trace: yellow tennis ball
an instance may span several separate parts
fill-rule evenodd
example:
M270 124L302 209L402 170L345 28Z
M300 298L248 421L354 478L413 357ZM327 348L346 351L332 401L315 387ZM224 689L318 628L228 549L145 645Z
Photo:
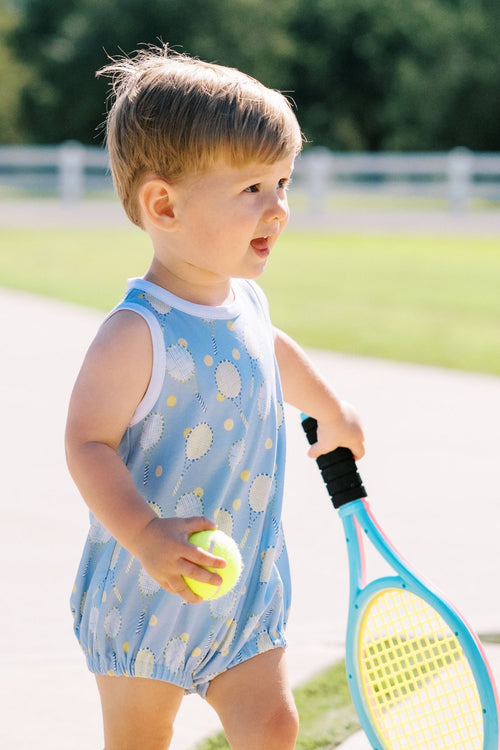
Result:
M206 566L206 569L216 573L224 580L220 586L204 583L184 576L184 579L191 590L205 600L218 598L232 589L239 579L242 568L242 561L239 549L235 541L221 530L208 530L193 533L189 538L189 542L213 554L226 560L226 567L218 569Z

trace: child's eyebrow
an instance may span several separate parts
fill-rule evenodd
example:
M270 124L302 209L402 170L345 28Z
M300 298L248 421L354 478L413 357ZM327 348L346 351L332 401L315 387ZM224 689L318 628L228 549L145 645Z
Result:
M263 169L252 168L245 172L242 171L241 176L243 182L248 182L248 184L256 184L270 177L270 175L267 171L263 171L267 165L264 165ZM286 168L283 168L283 174L278 178L284 180L290 180L293 172L293 167L290 171Z

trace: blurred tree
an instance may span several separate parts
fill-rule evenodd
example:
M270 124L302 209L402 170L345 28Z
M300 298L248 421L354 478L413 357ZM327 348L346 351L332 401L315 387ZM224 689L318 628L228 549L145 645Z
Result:
M29 67L30 77L23 80L19 112L26 136L35 142L57 142L71 138L94 143L102 140L96 129L104 118L107 81L95 78L96 69L107 63L107 54L130 53L140 44L162 41L201 58L241 68L270 86L290 92L297 103L299 119L311 143L344 150L447 149L461 144L477 150L500 150L500 132L497 126L500 114L500 3L496 0L291 0L151 0L142 4L129 0L9 0L20 10L20 21L9 38L17 60ZM0 75L8 76L4 111L16 110L19 85L9 63L3 62L0 52Z
M0 98L0 143L7 144L23 142L23 130L20 109L20 100L22 87L28 82L30 73L27 66L13 56L6 43L6 40L18 21L18 17L8 0L0 0L0 90L3 94Z
M296 0L281 0L276 5L263 0L152 0L141 4L134 0L50 0L17 0L23 4L23 22L12 35L12 43L19 57L29 50L30 61L36 75L23 89L22 112L30 137L36 142L56 142L73 138L85 142L96 142L96 128L103 119L107 82L95 78L95 70L107 63L107 54L131 53L141 44L156 44L161 40L178 49L208 60L239 67L274 87L289 88L291 84L288 72L293 51L283 21L287 11Z
M500 5L491 3L487 0L447 0L436 25L429 17L421 30L421 42L411 53L402 56L398 63L393 94L386 102L385 117L388 132L383 143L384 148L445 149L460 145L479 150L500 150L500 133L497 125L500 115Z
M293 77L298 82L296 98L303 127L311 140L334 149L447 149L460 144L476 149L500 150L500 135L497 125L500 108L500 4L495 0L373 0L300 0L292 29L299 50L293 68Z

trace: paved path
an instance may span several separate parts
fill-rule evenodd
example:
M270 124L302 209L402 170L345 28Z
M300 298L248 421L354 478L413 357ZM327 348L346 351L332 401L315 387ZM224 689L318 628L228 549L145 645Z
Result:
M98 312L0 289L2 360L0 406L4 426L0 438L4 486L0 508L3 537L0 558L3 571L0 628L0 658L2 663L0 745L11 750L97 750L102 747L99 710L95 687L72 635L68 598L87 528L86 511L66 471L63 456L63 432L68 396L84 353L102 317ZM496 475L500 445L500 378L421 367L314 351L310 353L340 393L357 405L363 415L367 434L368 454L360 465L377 517L404 554L443 589L480 633L500 632L499 573L500 491ZM329 504L315 466L305 455L305 445L297 412L288 409L289 445L285 522L294 578L294 605L289 629L291 677L295 686L342 656L347 598L347 569L341 526ZM188 697L178 718L173 750L191 750L195 742L219 726L213 711L196 697ZM500 683L500 648L492 646L487 650ZM345 750L365 750L367 743L359 734L346 743Z

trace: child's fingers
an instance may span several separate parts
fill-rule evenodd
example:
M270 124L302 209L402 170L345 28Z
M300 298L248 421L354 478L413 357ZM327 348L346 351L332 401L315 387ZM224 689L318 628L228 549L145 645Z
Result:
M177 581L167 589L171 592L178 595L188 603L197 604L203 602L204 600L190 589L183 577L179 577Z
M204 517L189 517L182 520L184 524L184 529L188 536L195 532L207 530L215 530L217 527L215 523Z
M334 447L328 448L323 448L321 443L317 442L311 446L308 452L309 457L316 459L320 456L333 450L338 447L338 445L334 445ZM365 452L364 443L354 443L348 446L344 445L341 447L349 447L356 461L360 459L364 456Z
M311 458L317 458L322 455L330 452L341 446L350 449L355 460L361 459L365 453L364 440L364 433L358 416L354 409L347 402L342 402L342 410L337 420L333 422L328 422L324 423L318 420L317 437L317 442L310 447L308 454Z
M220 568L226 567L226 562L223 558L216 556L200 547L196 545L189 543L189 549L185 554L186 561L193 563L197 566ZM188 537L193 533L205 530L215 530L217 526L207 519L194 517L186 519L186 532ZM199 580L196 576L192 576L188 573L183 573L183 575L188 575ZM219 581L213 585L220 585L221 581ZM212 581L205 581L210 583Z
M318 458L321 454L321 450L318 442L316 442L310 447L308 451L308 455L309 457L314 459Z
M185 584L180 589L180 587L176 590L172 589L172 593L176 593L177 594L188 603L195 604L202 603L203 599L192 592L190 588Z
M181 571L182 576L188 577L200 582L210 584L214 586L219 586L223 583L221 576L201 566L197 565L186 560L182 562Z
M190 550L189 555L186 559L188 562L193 563L197 566L220 568L226 567L226 561L224 558L216 556L211 553L206 551L201 548L191 544L193 551Z
M312 458L316 459L320 456L331 451L335 450L339 445L333 444L333 447L323 447L322 443L318 441L309 448L308 455Z

